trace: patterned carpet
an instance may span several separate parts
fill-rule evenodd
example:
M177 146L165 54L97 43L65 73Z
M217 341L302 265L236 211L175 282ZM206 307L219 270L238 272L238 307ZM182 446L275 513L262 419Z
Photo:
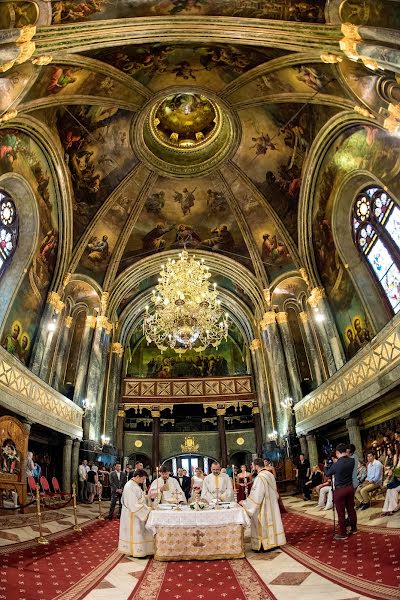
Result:
M37 525L38 521L36 513L29 513L31 514L8 515L4 515L0 516L0 530L8 529L12 529L22 527ZM67 518L67 514L59 511L54 510L52 511L42 513L42 522L45 523L61 520Z
M281 549L286 553L314 571L351 590L374 598L391 600L400 598L400 537L397 530L379 530L371 527L368 531L359 531L344 541L333 541L333 530L332 523L302 514L296 513L283 514L283 520L288 544Z
M225 598L229 600L277 600L246 559L239 560L197 561L163 563L151 560L148 564L138 585L127 600L191 600L198 598L204 600L214 600L218 598Z
M119 520L110 522L98 521L86 526L81 533L70 532L59 535L46 546L34 546L9 552L1 555L0 588L0 597L12 600L54 600L58 599L69 600L78 600L88 593L121 559L122 555L116 550L118 538Z

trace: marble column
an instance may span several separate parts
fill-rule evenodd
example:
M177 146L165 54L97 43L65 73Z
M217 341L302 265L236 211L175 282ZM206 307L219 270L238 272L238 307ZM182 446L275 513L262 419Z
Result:
M305 457L309 458L309 454L308 449L307 440L305 435L300 435L298 438L300 443L301 453L304 454Z
M29 438L33 422L27 419L23 418L21 420L23 428L28 437L28 452L29 450ZM22 456L21 459L21 473L26 474L27 468L27 456Z
M296 352L292 335L289 326L287 312L277 312L276 318L283 343L283 347L289 378L291 391L291 395L295 404L302 399L302 395L300 383L300 378L296 358Z
M58 293L53 291L48 294L47 300L40 323L39 331L35 342L30 362L30 367L33 373L37 375L46 382L50 371L51 363L53 356L54 346L57 336L57 330L59 329L62 312L65 306Z
M92 342L94 330L96 326L96 316L87 316L81 342L81 346L80 357L76 375L74 390L74 402L80 406L82 406L82 401L85 397L86 383L87 374L90 355L90 349Z
M253 365L254 381L257 393L258 403L261 409L262 424L264 433L268 430L272 430L275 429L275 422L274 418L271 394L269 386L269 381L270 379L264 364L263 357L263 353L261 340L257 338L254 338L249 346L251 353L251 358ZM252 373L251 369L247 372Z
M119 342L114 342L111 347L111 357L109 367L110 371L109 378L109 384L106 390L107 395L105 399L105 435L109 437L111 445L116 445L116 440L117 418L118 407L120 400L122 372L121 373L122 368L124 348Z
M324 347L329 373L331 375L345 364L345 356L342 343L339 337L329 304L326 299L325 290L321 287L317 287L312 290L308 301L313 310L314 319L321 335L321 341ZM326 343L328 343L330 351L329 351Z
M254 423L256 450L257 455L260 457L262 456L263 448L263 444L262 431L260 411L258 407L253 407L252 411Z
M290 414L287 408L284 408L281 403L285 402L291 396L286 369L285 359L281 340L276 320L276 313L272 311L268 311L264 315L260 324L263 331L263 339L267 354L268 364L272 377L272 386L274 397L274 405L277 424L279 427L279 434L282 436L286 435L290 426Z
M350 443L354 444L356 449L355 451L359 459L363 461L363 447L362 443L360 430L359 423L357 418L347 418L346 421L346 425L349 435L349 439Z
M156 473L156 468L160 465L160 415L160 410L151 410L152 422L152 473Z
M71 479L71 483L78 483L78 474L79 460L80 440L76 439L73 442L72 456Z
M317 383L318 386L322 384L323 378L319 355L310 324L309 319L310 318L307 312L299 312L299 322L304 341L304 345L306 350L311 371L313 380Z
M311 467L318 464L319 462L318 450L317 446L316 437L314 434L309 434L306 436L308 448L308 455Z
M73 321L73 316L66 316L64 319L64 326L63 330L61 334L61 339L59 344L56 358L56 362L52 384L55 389L59 390L61 385L63 384L65 372L67 364L69 350L71 338L71 329Z
M67 492L71 492L71 480L72 458L72 447L73 441L71 437L67 436L65 438L63 450L63 462L62 483L62 487L63 491Z
M107 356L109 337L104 328L108 322L105 317L99 316L96 320L96 328L93 336L87 373L85 397L89 404L90 408L84 421L87 421L85 429L85 439L99 442L101 434L102 400L103 389L105 377L105 363Z
M227 446L225 426L225 418L226 408L217 408L217 423L219 442L219 461L222 467L227 467Z
M118 410L117 415L117 430L116 441L118 452L120 459L122 459L124 452L124 432L125 414L125 410Z

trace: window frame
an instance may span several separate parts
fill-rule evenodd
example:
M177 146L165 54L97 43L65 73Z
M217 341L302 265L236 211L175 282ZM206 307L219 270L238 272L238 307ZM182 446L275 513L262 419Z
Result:
M0 261L2 261L0 265L0 280L10 265L15 254L19 239L19 222L18 213L15 201L9 193L5 189L0 187L0 232L3 231L10 235L12 244L12 250L8 253L0 247ZM2 219L1 214L2 206L7 202L11 203L14 213L14 217L10 223L7 223Z

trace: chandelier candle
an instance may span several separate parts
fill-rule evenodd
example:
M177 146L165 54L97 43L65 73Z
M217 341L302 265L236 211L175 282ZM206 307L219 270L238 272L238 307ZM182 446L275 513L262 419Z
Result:
M229 325L228 316L222 309L215 283L211 286L209 280L210 276L209 267L204 264L204 259L196 260L195 255L190 256L185 249L179 255L179 260L169 259L166 265L162 265L158 284L153 291L152 296L153 307L152 312L147 305L143 323L143 331L148 344L154 342L162 352L170 348L181 354L190 349L200 352L209 346L217 348L223 339L227 339Z

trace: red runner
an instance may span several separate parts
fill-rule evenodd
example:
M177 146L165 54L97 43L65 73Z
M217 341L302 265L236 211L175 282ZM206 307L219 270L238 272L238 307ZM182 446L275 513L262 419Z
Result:
M395 536L391 532L377 531L372 529L368 531L361 531L344 541L333 541L333 522L323 521L306 515L291 512L282 516L288 544L281 549L306 566L338 584L370 597L381 599L400 599L400 531Z
M246 559L236 560L195 561L181 562L161 562L150 560L140 581L128 600L177 600L191 600L199 598L203 600L215 600L222 597L228 600L276 600L276 598L262 581Z
M0 597L10 600L54 600L58 598L65 600L78 600L88 593L122 558L122 554L116 551L118 540L119 520L109 522L99 521L84 527L82 533L69 532L64 536L51 540L49 545L43 546L38 545L23 549L12 550L7 554L2 554L0 558L1 563L0 586L2 590Z

